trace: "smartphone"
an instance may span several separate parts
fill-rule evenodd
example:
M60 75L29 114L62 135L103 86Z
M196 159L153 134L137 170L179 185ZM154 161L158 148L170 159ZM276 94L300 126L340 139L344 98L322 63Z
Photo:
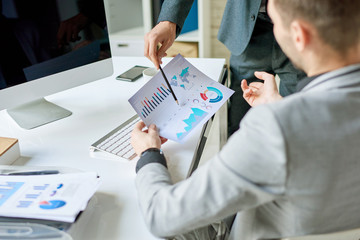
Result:
M142 66L136 65L134 66L128 70L124 72L115 78L118 80L127 81L131 82L136 80L142 76L142 72L149 67Z

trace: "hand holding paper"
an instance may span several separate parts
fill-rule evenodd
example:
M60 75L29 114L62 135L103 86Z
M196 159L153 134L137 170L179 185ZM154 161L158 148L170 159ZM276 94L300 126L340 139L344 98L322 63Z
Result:
M151 124L155 124L159 130L160 136L179 142L184 142L194 129L201 126L209 120L228 99L234 92L234 91L213 80L200 71L180 55L176 55L163 69L177 98L179 105L175 102L171 92L160 72L149 81L135 94L128 101L148 127Z

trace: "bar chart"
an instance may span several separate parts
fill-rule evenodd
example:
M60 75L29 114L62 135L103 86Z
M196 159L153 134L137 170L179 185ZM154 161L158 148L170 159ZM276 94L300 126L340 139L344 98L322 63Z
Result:
M141 113L144 118L146 118L159 106L170 96L171 92L171 90L166 87L162 82L160 86L156 87L156 91L155 91L148 96L143 98L140 102L142 106Z
M159 130L161 136L177 142L184 142L193 131L197 127L202 125L222 106L233 93L233 91L213 80L197 69L193 65L180 55L178 55L169 62L163 69L164 75L171 79L170 84L171 90L167 86L163 76L158 74L149 81L130 98L129 102L145 124L148 125L155 124ZM179 103L175 101L171 91L173 91Z

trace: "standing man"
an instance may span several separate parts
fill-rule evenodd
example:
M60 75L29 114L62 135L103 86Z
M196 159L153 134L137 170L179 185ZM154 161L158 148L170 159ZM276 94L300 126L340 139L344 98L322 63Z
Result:
M268 8L270 17L274 23L274 33L278 42L284 51L297 66L309 76L298 84L298 92L282 99L277 91L274 76L258 71L257 75L265 80L263 85L248 85L244 82L245 97L250 103L255 105L243 119L240 129L232 135L221 151L194 172L190 178L176 184L172 184L164 155L160 150L161 140L154 125L149 126L148 132L142 132L143 122L136 124L131 141L136 152L140 157L136 167L137 174L136 181L140 204L146 223L154 234L161 237L169 237L192 232L236 213L236 218L230 230L229 239L253 240L278 238L334 232L360 227L360 212L359 208L360 196L360 151L359 147L360 131L360 19L360 0L269 0ZM206 232L208 236L200 239L215 239L211 231ZM351 32L347 27L352 26Z
M236 91L230 99L228 131L230 135L239 128L239 123L250 107L242 97L241 80L246 79L249 83L260 80L254 76L255 70L261 70L266 71L272 74L278 74L281 79L280 86L280 94L286 96L294 92L297 81L305 76L304 73L294 68L291 63L281 50L274 38L273 31L273 25L266 12L266 0L228 0L223 16L223 19L218 34L218 38L231 52L230 64L231 78L231 83L230 88ZM193 2L192 0L165 0L163 4L157 25L145 36L145 44L144 55L150 59L157 68L161 62L161 58L166 56L165 52L173 43L177 35L179 35L184 22ZM163 44L157 52L157 43Z

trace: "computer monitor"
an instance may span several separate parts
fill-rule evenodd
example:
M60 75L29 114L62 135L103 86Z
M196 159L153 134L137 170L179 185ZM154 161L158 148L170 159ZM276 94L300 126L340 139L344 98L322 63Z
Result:
M107 7L102 0L0 0L1 13L0 26L2 33L0 39L0 110L6 109L8 113L22 128L31 129L71 115L71 112L45 100L46 96L96 80L112 75L113 67L110 50L105 11Z

